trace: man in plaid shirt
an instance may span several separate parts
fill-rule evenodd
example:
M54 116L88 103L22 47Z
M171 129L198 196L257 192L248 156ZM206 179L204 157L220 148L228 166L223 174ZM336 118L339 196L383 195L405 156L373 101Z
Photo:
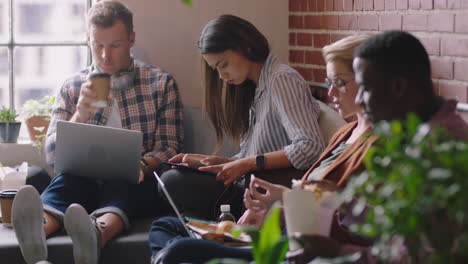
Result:
M162 203L157 195L157 189L150 177L144 182L144 174L158 168L161 161L167 160L181 150L183 137L183 114L182 105L176 84L171 75L154 66L144 64L131 56L130 50L135 41L131 11L121 3L114 1L100 1L89 10L87 19L88 27L88 43L91 48L94 64L66 80L60 90L54 110L45 145L47 162L53 167L55 160L55 145L57 121L61 120L135 130L143 132L142 161L140 176L140 184L134 185L119 181L110 181L90 178L77 175L62 174L55 177L40 197L36 190L30 186L23 187L18 193L14 202L13 219L15 230L23 256L27 263L34 263L47 259L46 237L56 232L64 225L73 242L75 263L98 263L100 250L108 241L129 228L131 219L136 216L156 212ZM111 74L111 90L106 107L98 108L90 106L98 99L87 76L95 72ZM92 212L90 217L87 212Z

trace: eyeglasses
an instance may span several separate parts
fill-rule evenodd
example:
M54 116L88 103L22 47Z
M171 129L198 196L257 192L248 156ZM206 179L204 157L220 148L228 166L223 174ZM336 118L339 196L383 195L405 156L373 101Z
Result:
M346 84L350 81L346 81L340 78L330 78L326 77L325 80L325 84L330 90L333 85L339 92L343 93L347 91L346 86Z

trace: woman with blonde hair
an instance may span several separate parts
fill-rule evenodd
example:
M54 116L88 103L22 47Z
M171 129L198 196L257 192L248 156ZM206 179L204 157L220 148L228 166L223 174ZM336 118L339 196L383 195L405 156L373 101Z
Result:
M347 118L355 116L357 121L353 121L339 129L330 140L329 144L318 160L307 172L302 179L305 184L309 181L327 180L335 183L338 187L342 187L352 175L364 169L362 159L370 146L374 142L375 138L362 137L366 132L370 132L371 124L363 116L361 106L355 103L355 98L358 92L359 87L354 80L354 74L352 66L353 58L353 53L356 47L369 38L369 35L353 35L340 40L327 46L323 47L322 51L326 64L327 77L325 78L325 82L329 90L328 94L339 113L343 118ZM272 184L256 178L251 181L249 189L246 189L244 197L246 206L251 209L246 211L240 223L248 223L252 220L257 221L257 217L253 218L249 217L252 210L257 212L269 209L274 202L282 199L282 193L289 188ZM256 185L267 190L267 193L259 193L256 188L251 187Z

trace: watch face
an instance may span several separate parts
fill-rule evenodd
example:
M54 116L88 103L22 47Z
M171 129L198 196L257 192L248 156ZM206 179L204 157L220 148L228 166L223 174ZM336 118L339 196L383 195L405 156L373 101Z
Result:
M263 169L265 164L265 159L264 155L257 155L256 158L256 164L257 168Z

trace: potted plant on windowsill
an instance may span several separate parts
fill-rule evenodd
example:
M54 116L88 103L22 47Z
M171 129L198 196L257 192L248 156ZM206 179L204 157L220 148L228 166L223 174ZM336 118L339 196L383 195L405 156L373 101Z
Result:
M48 126L50 122L50 115L52 111L55 100L55 96L46 96L38 100L31 99L26 101L21 110L21 115L24 119L28 130L29 136L31 141L37 144L41 144L47 132Z
M1 110L0 108L0 142L5 143L16 143L18 138L21 125L21 123L16 120L17 115L14 109L10 109L3 106Z

